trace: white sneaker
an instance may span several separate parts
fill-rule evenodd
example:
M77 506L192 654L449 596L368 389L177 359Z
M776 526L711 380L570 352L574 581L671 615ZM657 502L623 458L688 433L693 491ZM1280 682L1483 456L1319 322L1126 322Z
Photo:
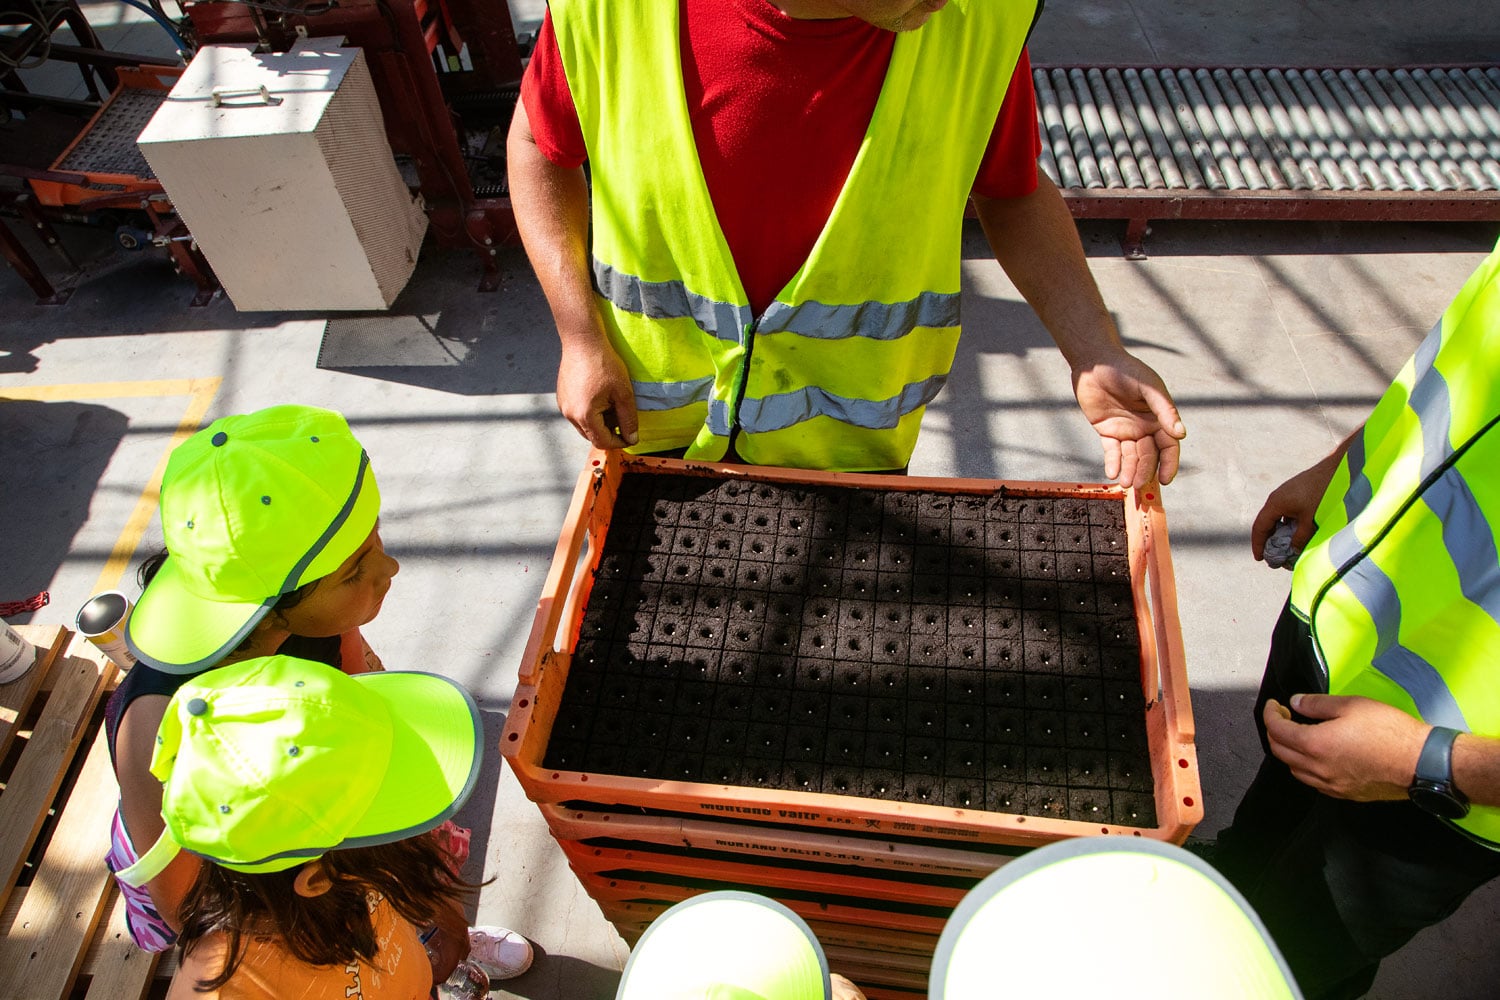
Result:
M518 977L527 971L532 963L534 955L532 945L519 933L504 927L493 925L474 926L469 929L470 957L484 968L492 980L504 980Z

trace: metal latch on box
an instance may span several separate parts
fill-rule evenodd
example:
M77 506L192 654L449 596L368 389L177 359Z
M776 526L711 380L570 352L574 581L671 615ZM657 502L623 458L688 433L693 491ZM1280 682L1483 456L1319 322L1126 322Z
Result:
M264 83L256 87L235 88L223 87L214 87L210 93L210 103L213 108L225 107L229 108L280 105L284 99L272 96L268 88ZM231 100L237 103L225 103Z

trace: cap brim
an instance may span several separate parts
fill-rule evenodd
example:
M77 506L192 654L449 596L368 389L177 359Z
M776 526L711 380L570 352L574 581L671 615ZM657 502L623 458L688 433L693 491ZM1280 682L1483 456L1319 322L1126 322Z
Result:
M1171 981L1173 995L1251 1000L1297 1000L1301 995L1280 953L1248 903L1220 874L1183 849L1154 841L1093 837L1056 842L1010 861L975 887L961 902L941 934L932 967L929 995L933 1000L966 1000L994 996L997 982L1015 996L1157 998L1164 981Z
M385 778L373 803L337 849L343 849L395 842L431 830L454 816L469 798L477 784L482 758L482 725L476 703L459 683L441 675L408 671L379 671L350 675L388 705L391 714L393 740Z
M701 997L790 1000L829 1000L832 986L826 956L807 924L783 904L749 892L719 891L699 895L670 907L649 926L629 957L615 1000L674 1000Z
M128 647L137 658L155 669L174 674L195 673L214 666L243 641L278 598L274 596L256 604L206 600L190 592L176 561L169 554L145 589L126 623L125 637Z

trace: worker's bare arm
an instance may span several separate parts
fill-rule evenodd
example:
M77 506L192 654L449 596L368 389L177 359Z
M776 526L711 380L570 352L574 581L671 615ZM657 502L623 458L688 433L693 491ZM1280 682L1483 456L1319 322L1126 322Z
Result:
M1462 733L1454 743L1452 761L1454 785L1476 804L1500 807L1500 740Z
M1170 483L1178 467L1179 441L1186 434L1172 399L1156 372L1126 351L1088 268L1073 220L1055 186L1043 173L1033 194L1001 200L974 196L979 217L998 262L1041 319L1071 367L1073 387L1081 409L1101 437L1107 477L1140 487L1154 478Z
M592 286L588 246L589 194L583 168L565 169L547 159L532 136L523 103L517 106L507 144L509 185L519 233L555 319L562 346L557 392L559 409L584 438L600 448L618 448L635 443L637 422L634 396L626 367L609 341L597 307Z
M1315 724L1296 721L1287 707L1270 700L1262 715L1273 754L1287 764L1297 779L1326 795L1357 801L1405 800L1423 745L1433 727L1396 707L1362 697L1319 694L1293 695L1291 708ZM1452 747L1453 784L1476 805L1500 805L1500 740L1462 733Z

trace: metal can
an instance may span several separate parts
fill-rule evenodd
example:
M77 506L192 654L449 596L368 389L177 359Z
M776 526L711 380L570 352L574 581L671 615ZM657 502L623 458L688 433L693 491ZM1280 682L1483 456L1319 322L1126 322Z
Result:
M37 648L8 624L0 619L0 684L7 684L18 680L35 664L37 656Z
M125 641L125 624L133 607L132 603L122 591L114 590L100 593L90 598L79 611L76 619L77 631L98 646L116 665L127 669L135 665L137 659L129 650Z

